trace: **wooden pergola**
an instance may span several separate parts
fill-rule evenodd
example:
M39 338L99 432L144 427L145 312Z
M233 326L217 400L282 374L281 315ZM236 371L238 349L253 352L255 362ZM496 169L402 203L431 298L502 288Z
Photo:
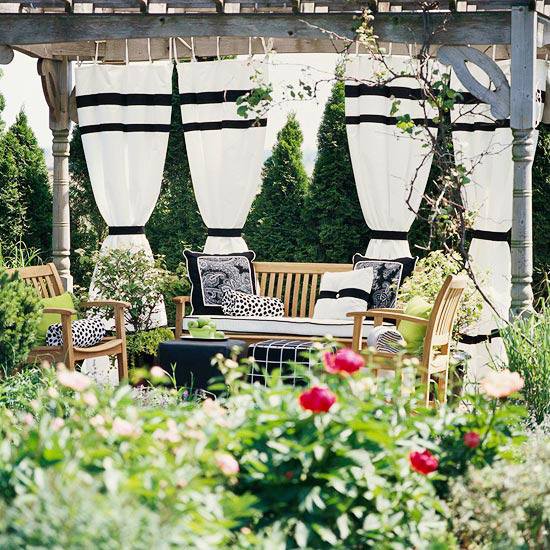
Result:
M550 41L550 0L445 0L426 2L411 0L316 0L34 0L19 2L0 0L0 63L10 63L16 50L36 58L45 96L50 110L50 126L53 136L54 175L53 180L53 258L66 288L72 285L70 270L69 155L69 135L72 121L76 121L71 62L98 58L107 63L168 59L170 38L180 37L178 55L190 56L183 43L193 43L196 56L232 55L265 52L261 38L269 40L273 50L282 53L338 53L356 38L354 29L363 10L368 7L375 11L374 31L382 43L393 43L393 53L408 52L408 46L429 41L434 54L445 44L446 59L459 74L463 72L467 45L483 51L491 47L492 57L486 56L482 69L489 68L493 59L511 59L511 85L504 92L503 110L509 113L513 135L514 185L512 241L512 315L518 315L532 308L532 168L535 150L536 105L535 62L537 57L546 57ZM467 88L479 97L479 85Z

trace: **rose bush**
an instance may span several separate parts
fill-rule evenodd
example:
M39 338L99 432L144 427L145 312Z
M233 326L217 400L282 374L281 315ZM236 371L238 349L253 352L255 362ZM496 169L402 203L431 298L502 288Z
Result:
M327 371L320 351L311 373L306 373L308 388L293 388L283 384L276 372L267 387L248 385L243 367L221 358L221 369L231 382L232 394L221 400L198 403L169 402L160 407L139 407L127 386L116 389L98 388L77 372L58 371L54 387L45 387L32 401L29 412L0 409L0 547L52 546L56 540L66 548L106 547L105 537L139 547L134 533L126 535L108 502L112 502L143 537L143 546L201 548L429 548L438 542L452 548L445 502L451 482L465 473L507 459L522 440L523 409L509 401L481 395L470 398L462 409L423 409L414 396L404 399L391 380L376 384L366 368L345 376ZM468 445L473 433L479 434L478 446ZM84 518L92 509L94 517L88 526ZM360 361L349 354L347 365Z

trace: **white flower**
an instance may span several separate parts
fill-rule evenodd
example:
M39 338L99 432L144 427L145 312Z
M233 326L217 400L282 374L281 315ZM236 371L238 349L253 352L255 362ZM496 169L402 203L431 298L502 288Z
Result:
M161 379L165 379L168 375L168 373L163 369L159 366L153 366L150 370L150 374L152 378Z
M113 432L118 435L122 437L135 437L139 436L141 432L140 428L131 423L126 420L116 417L113 422L112 427Z
M98 404L98 400L96 396L93 392L87 392L82 395L82 399L85 404L91 407L96 407Z
M57 418L54 418L51 424L51 426L54 431L58 431L59 430L65 425L65 421L61 418L59 417L55 417Z
M101 426L105 425L105 418L101 415L95 415L90 419L90 423L93 427L97 428Z
M228 476L237 474L239 471L239 465L235 458L231 455L227 453L218 453L215 458L216 463L219 468L223 474Z

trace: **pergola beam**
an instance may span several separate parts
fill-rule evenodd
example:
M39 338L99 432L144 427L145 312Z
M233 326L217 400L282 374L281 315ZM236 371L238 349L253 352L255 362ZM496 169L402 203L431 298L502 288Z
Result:
M160 15L144 14L53 14L3 14L0 42L5 44L22 45L66 42L146 38L166 38L178 36L211 37L238 37L261 36L271 38L310 39L330 38L330 33L351 40L355 38L355 28L358 22L357 15L352 13L272 14L164 14ZM379 13L374 19L374 31L381 41L400 43L422 43L427 33L433 44L511 44L511 16L509 11L488 11L484 12L435 12L424 14L416 12Z

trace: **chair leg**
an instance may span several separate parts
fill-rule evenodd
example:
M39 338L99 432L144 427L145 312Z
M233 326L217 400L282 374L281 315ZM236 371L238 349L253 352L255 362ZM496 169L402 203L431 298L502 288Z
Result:
M128 378L128 370L127 351L125 346L123 346L121 352L122 353L117 354L117 361L118 371L119 383Z
M439 375L438 380L438 399L440 404L444 404L447 402L448 380L448 369L447 369Z

